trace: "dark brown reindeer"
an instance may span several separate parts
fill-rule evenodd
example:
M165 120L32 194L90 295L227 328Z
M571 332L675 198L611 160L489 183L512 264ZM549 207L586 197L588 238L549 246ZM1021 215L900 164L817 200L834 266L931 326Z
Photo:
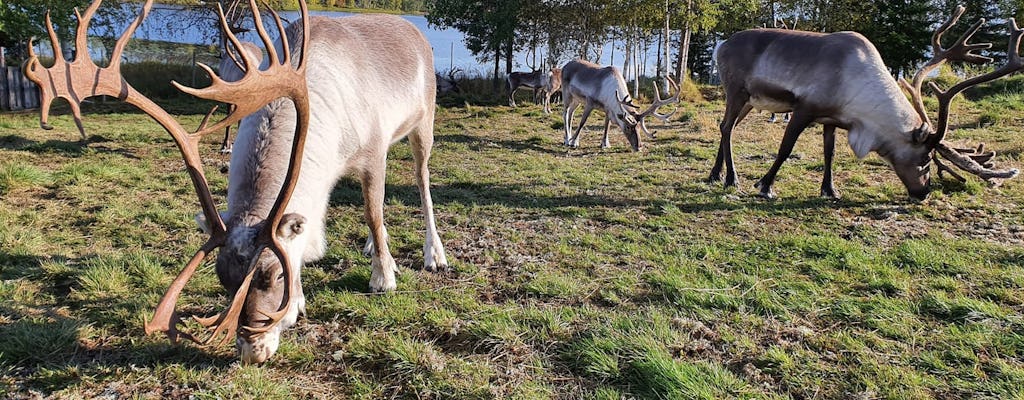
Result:
M302 20L285 28L275 13L274 19L283 39L274 43L265 31L259 13L254 13L254 23L267 53L266 66L260 69L254 56L242 51L243 78L228 83L204 66L214 82L208 89L194 89L175 84L179 89L198 97L236 105L238 109L210 127L205 120L195 133L189 133L165 111L137 92L122 78L118 61L126 43L153 6L150 0L143 5L141 14L119 38L110 67L98 68L86 56L69 63L59 58L53 67L44 68L34 59L25 66L28 76L43 87L43 98L64 97L75 102L96 95L113 95L142 109L160 123L177 141L201 203L203 224L211 236L169 286L145 332L163 331L173 340L182 337L204 344L226 343L234 337L243 362L263 362L277 350L281 331L293 324L305 305L300 279L301 264L321 257L325 251L324 222L330 190L341 175L356 174L362 181L366 220L371 233L366 249L372 255L371 291L395 290L396 263L391 255L383 220L384 181L387 151L390 144L409 136L427 226L424 270L445 269L447 262L434 222L427 164L432 143L435 88L431 47L416 27L395 16L360 16L337 19L309 17L305 2L301 2ZM184 287L208 254L219 248L215 271L232 298L229 308L215 317L195 319L213 332L203 341L177 328L181 321L174 307ZM221 216L210 193L199 156L199 140L204 136L243 119L231 159L227 211ZM102 0L95 0L80 19L76 42L78 53L85 55L87 25ZM241 48L237 37L227 34L234 48ZM222 29L229 31L221 11ZM250 0L250 8L257 10L256 0Z
M960 168L989 181L1015 177L1018 170L993 170L990 160L995 154L953 149L944 139L948 129L949 108L951 100L966 88L999 78L1022 69L1019 47L1022 33L1012 18L1007 64L995 71L962 81L945 92L934 87L939 100L938 126L932 126L922 100L921 85L927 73L947 61L982 63L992 60L972 52L992 45L967 43L984 21L977 22L949 48L942 48L941 37L959 18L964 10L962 6L933 34L932 45L934 55L915 76L913 84L901 83L913 95L913 105L900 90L900 85L888 72L874 46L860 34L849 32L827 34L777 29L756 29L736 33L720 46L717 57L718 68L726 94L726 112L720 127L722 135L717 156L709 180L713 182L721 180L723 162L726 167L725 186L735 186L737 178L733 162L731 141L733 128L754 108L777 112L793 111L773 166L756 184L762 197L773 198L772 186L780 166L789 157L798 136L812 121L824 124L824 177L821 187L821 196L838 197L832 182L832 164L836 127L847 130L850 145L857 157L862 158L873 151L891 164L912 198L924 199L930 191L930 163L933 159L941 171L953 172L936 155L941 156Z
M662 100L655 83L654 88L656 100L645 111L639 111L640 107L632 102L624 79L618 68L610 66L605 67L583 60L568 62L562 69L562 91L565 107L563 115L564 129L564 146L579 147L579 135L594 108L600 108L606 115L604 131L601 148L610 148L608 133L611 122L615 122L622 130L634 151L638 151L640 147L639 137L636 129L638 124L647 135L653 138L653 134L646 127L645 118L651 115L665 122L672 114L660 114L656 112L662 106L679 102L680 91L674 80L670 82L676 93L673 97ZM573 114L580 105L584 105L581 121L574 135L570 138Z

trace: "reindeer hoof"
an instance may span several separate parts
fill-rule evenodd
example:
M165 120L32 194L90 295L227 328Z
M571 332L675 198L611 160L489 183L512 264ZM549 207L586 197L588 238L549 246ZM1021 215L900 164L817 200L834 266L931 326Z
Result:
M446 262L440 263L429 263L424 265L424 270L430 272L436 272L447 271L449 267Z
M382 276L371 276L370 285L370 289L369 287L371 293L382 293L394 291L397 287L396 281L393 275L390 278Z
M770 186L764 185L762 181L759 180L754 186L755 188L760 189L758 196L762 198L771 200L776 198L776 195Z
M821 197L827 198L829 199L836 200L840 199L840 196L838 192L831 188L825 189L827 188L822 188L820 193Z

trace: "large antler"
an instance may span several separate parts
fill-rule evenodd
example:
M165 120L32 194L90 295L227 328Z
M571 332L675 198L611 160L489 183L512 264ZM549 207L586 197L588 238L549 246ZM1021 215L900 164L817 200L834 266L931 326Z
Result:
M668 120L677 110L674 110L668 114L661 114L656 111L661 107L670 104L678 103L680 96L680 90L678 85L671 78L667 78L671 88L675 90L675 95L667 99L662 99L656 82L653 85L655 100L647 109L639 113L631 112L627 106L632 108L639 109L627 96L619 100L620 106L624 112L632 114L638 121L642 129L648 136L653 138L654 134L647 129L645 120L649 115L659 119L663 122L667 122Z
M933 57L924 64L914 76L912 85L902 78L898 81L911 94L913 106L920 116L924 124L930 126L930 120L923 102L922 87L925 78L935 69L947 61L962 61L977 64L981 64L992 61L991 58L972 53L978 50L990 48L993 44L987 43L968 44L968 42L984 23L985 19L980 19L963 34L957 40L950 48L943 48L941 44L941 36L956 24L966 9L961 4L955 10L952 16L936 30L932 38Z
M273 43L263 26L255 0L249 0L258 33L269 54L269 67L260 71L256 60L244 51L240 52L245 76L236 82L227 82L216 76L208 66L199 64L210 76L213 82L209 87L201 89L191 88L172 82L179 90L204 99L234 104L234 110L213 126L206 126L215 109L209 113L195 132L189 133L169 113L134 89L123 77L120 70L121 55L128 41L151 10L153 0L145 1L138 17L132 22L117 41L108 66L100 69L88 56L87 33L89 23L103 0L94 0L83 15L77 12L76 57L71 63L64 60L48 12L46 18L48 33L54 48L55 64L44 69L33 52L25 66L25 75L41 87L41 126L46 130L49 108L54 98L61 97L69 101L77 124L82 134L80 102L86 98L101 95L113 96L134 105L149 115L171 134L181 152L204 214L211 228L211 236L174 280L161 300L152 319L145 326L146 334L162 330L175 342L179 335L207 345L220 335L225 335L219 343L226 343L238 329L238 320L253 272L252 265L245 281L235 294L230 308L216 317L199 321L212 330L212 336L201 342L191 335L178 331L177 326L181 321L174 308L182 290L201 262L215 249L223 245L226 239L226 227L218 212L202 168L198 146L203 136L233 124L277 98L287 97L294 101L298 117L289 165L284 184L267 221L256 242L261 251L268 248L281 260L286 280L285 297L279 310L268 314L272 321L252 331L267 330L278 322L287 311L291 284L294 279L285 251L274 235L297 180L309 118L308 93L305 78L305 53L309 40L309 16L305 1L300 2L302 17L302 53L295 67L292 62L287 36L279 16L271 11L282 37L283 58L278 56ZM241 48L240 42L229 27L222 9L218 7L221 26L236 49Z
M998 170L990 169L994 166L990 161L995 152L985 152L983 146L979 146L977 150L971 149L955 149L944 140L949 128L949 115L951 102L957 95L968 88L983 83L992 81L1016 72L1024 70L1024 65L1020 53L1020 43L1024 33L1024 29L1019 28L1014 18L1010 18L1008 22L1010 30L1006 64L991 72L969 78L958 83L944 91L933 82L928 83L937 96L939 105L938 117L936 130L928 139L928 144L934 147L937 153L960 168L994 184L996 179L1007 179L1018 175L1018 169ZM937 157L932 157L941 171L950 172L952 176L963 182L963 178L944 165Z
M980 19L973 25L949 48L943 48L941 44L942 35L955 25L966 9L962 6L958 6L951 17L937 29L932 38L933 57L923 65L914 76L912 84L900 78L899 82L911 95L914 108L920 116L923 124L919 131L928 135L915 135L915 140L936 150L937 154L950 161L958 167L992 183L997 183L993 180L1012 178L1019 172L1015 169L994 170L991 160L995 155L993 151L985 152L982 144L976 149L955 149L943 140L948 130L950 105L954 97L964 90L978 84L991 81L1021 70L1024 66L1021 61L1019 46L1023 32L1017 25L1013 18L1009 19L1011 31L1007 55L1008 59L1007 64L992 72L964 80L944 92L933 81L928 84L936 94L939 104L937 126L933 129L923 102L922 83L929 73L947 61L959 61L977 64L981 64L992 61L991 58L973 53L978 50L990 48L992 43L977 43L973 44L967 43L984 23L985 19ZM933 153L932 158L935 162L940 175L944 172L963 182L963 177L947 166Z

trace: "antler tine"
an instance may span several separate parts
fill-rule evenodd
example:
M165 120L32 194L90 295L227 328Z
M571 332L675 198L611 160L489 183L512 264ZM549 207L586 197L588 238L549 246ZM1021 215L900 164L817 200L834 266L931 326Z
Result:
M923 101L922 84L929 73L947 61L963 61L977 64L991 61L990 58L972 53L977 50L991 48L991 43L968 44L967 43L980 28L985 20L980 19L958 38L956 42L949 48L943 48L941 44L941 38L952 26L956 24L967 8L959 4L947 21L940 25L932 36L933 57L925 63L913 77L912 84L908 84L904 79L900 79L901 84L911 94L913 106L925 124L932 125Z
M1007 63L1001 67L989 73L980 75L967 79L956 84L947 90L943 91L933 82L929 82L929 85L936 94L939 101L939 113L938 126L930 140L933 145L942 141L948 130L948 124L949 110L951 102L956 95L970 87L999 78L1024 69L1024 61L1022 61L1019 49L1024 30L1019 28L1014 18L1009 18L1009 26L1011 31L1008 43Z
M87 7L84 18L79 12L77 6L74 10L78 22L75 41L76 49L85 49L88 47L87 42L87 34L89 25L93 16L100 6L101 1L95 1ZM80 51L76 57L76 61L83 56ZM88 53L86 53L83 57L89 58Z
M282 63L287 64L290 62L291 57L291 53L290 46L288 41L282 41L282 59L283 57ZM277 12L268 6L265 1L261 0L268 10L273 17L279 32L284 32L284 27L280 18ZM273 59L270 60L273 62Z
M210 345L217 337L221 338L215 345L222 346L228 343L237 331L239 324L238 320L243 309L246 296L256 269L251 264L249 272L234 295L231 304L227 310L213 317L208 318L192 317L210 331L210 336L204 340L195 342L205 346ZM258 258L254 258L253 263L254 265Z
M66 61L60 47L60 42L54 29L51 18L50 12L48 9L45 14L45 21L47 29L47 33L51 42L51 47L53 48L54 58L54 65L62 64ZM102 0L95 0L98 2Z
M147 335L157 331L165 332L172 341L176 341L179 334L176 327L180 320L174 308L183 289L194 273L199 264L205 259L207 254L224 244L224 235L215 235L208 240L196 253L185 267L173 281L161 299L151 320L143 326Z
M654 89L656 100L644 111L638 115L638 119L655 114L658 109L662 106L678 102L680 97L680 91L678 85L670 78L668 78L670 85L675 90L676 94L668 99L661 99L656 83L654 83ZM663 117L667 119L670 115Z
M272 65L278 65L280 62L276 53L276 51L273 51L274 45L263 25L261 16L257 6L256 0L249 0L251 10L253 10L254 24L258 34L268 52L269 62Z
M115 47L111 54L109 68L115 71L120 71L121 56L128 42L136 30L147 17L152 7L153 0L147 0L142 6L138 17L132 21L115 43ZM96 0L96 4L100 2L100 0Z
M245 72L247 76L250 70L254 68L255 60L248 57L240 41L231 29L227 21L226 15L220 3L218 3L217 8L220 25L230 44L237 51L237 56L241 58L241 64L231 51L230 47L225 44L225 49L235 63L239 66L240 70ZM213 82L217 82L220 78L212 73L210 76ZM258 9L253 11L258 14Z
M254 8L257 29L266 47L269 59L269 63L266 69L261 71L254 66L258 63L246 52L241 50L240 54L247 66L245 74L240 80L233 82L226 82L213 74L211 69L203 64L198 65L210 74L213 82L210 86L200 89L184 86L177 82L172 81L172 85L184 92L200 98L232 104L237 107L232 112L212 126L197 131L192 135L198 137L220 130L238 121L279 97L289 97L294 100L306 96L304 53L300 59L298 66L294 68L288 59L282 64L278 55L266 32L258 15ZM241 49L240 41L227 31L228 38L236 48ZM308 9L304 2L300 2L304 22L308 20ZM304 49L308 43L308 31L304 25L302 29ZM219 9L222 27L228 30L223 10ZM287 34L282 30L282 40L286 42Z

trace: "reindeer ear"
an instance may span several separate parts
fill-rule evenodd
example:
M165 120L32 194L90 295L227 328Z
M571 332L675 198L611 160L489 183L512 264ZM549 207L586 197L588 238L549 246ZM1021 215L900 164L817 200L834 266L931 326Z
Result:
M921 126L912 131L912 139L915 144L922 144L926 142L929 137L931 133L930 125L925 124Z
M306 218L299 214L295 213L290 213L283 216L281 221L277 229L277 236L281 239L288 241L290 241L303 232L306 221Z
M212 230L208 221L203 213L199 213L195 215L195 220L200 231L206 234L210 234ZM221 211L219 212L221 220L226 222L229 217L228 211Z

